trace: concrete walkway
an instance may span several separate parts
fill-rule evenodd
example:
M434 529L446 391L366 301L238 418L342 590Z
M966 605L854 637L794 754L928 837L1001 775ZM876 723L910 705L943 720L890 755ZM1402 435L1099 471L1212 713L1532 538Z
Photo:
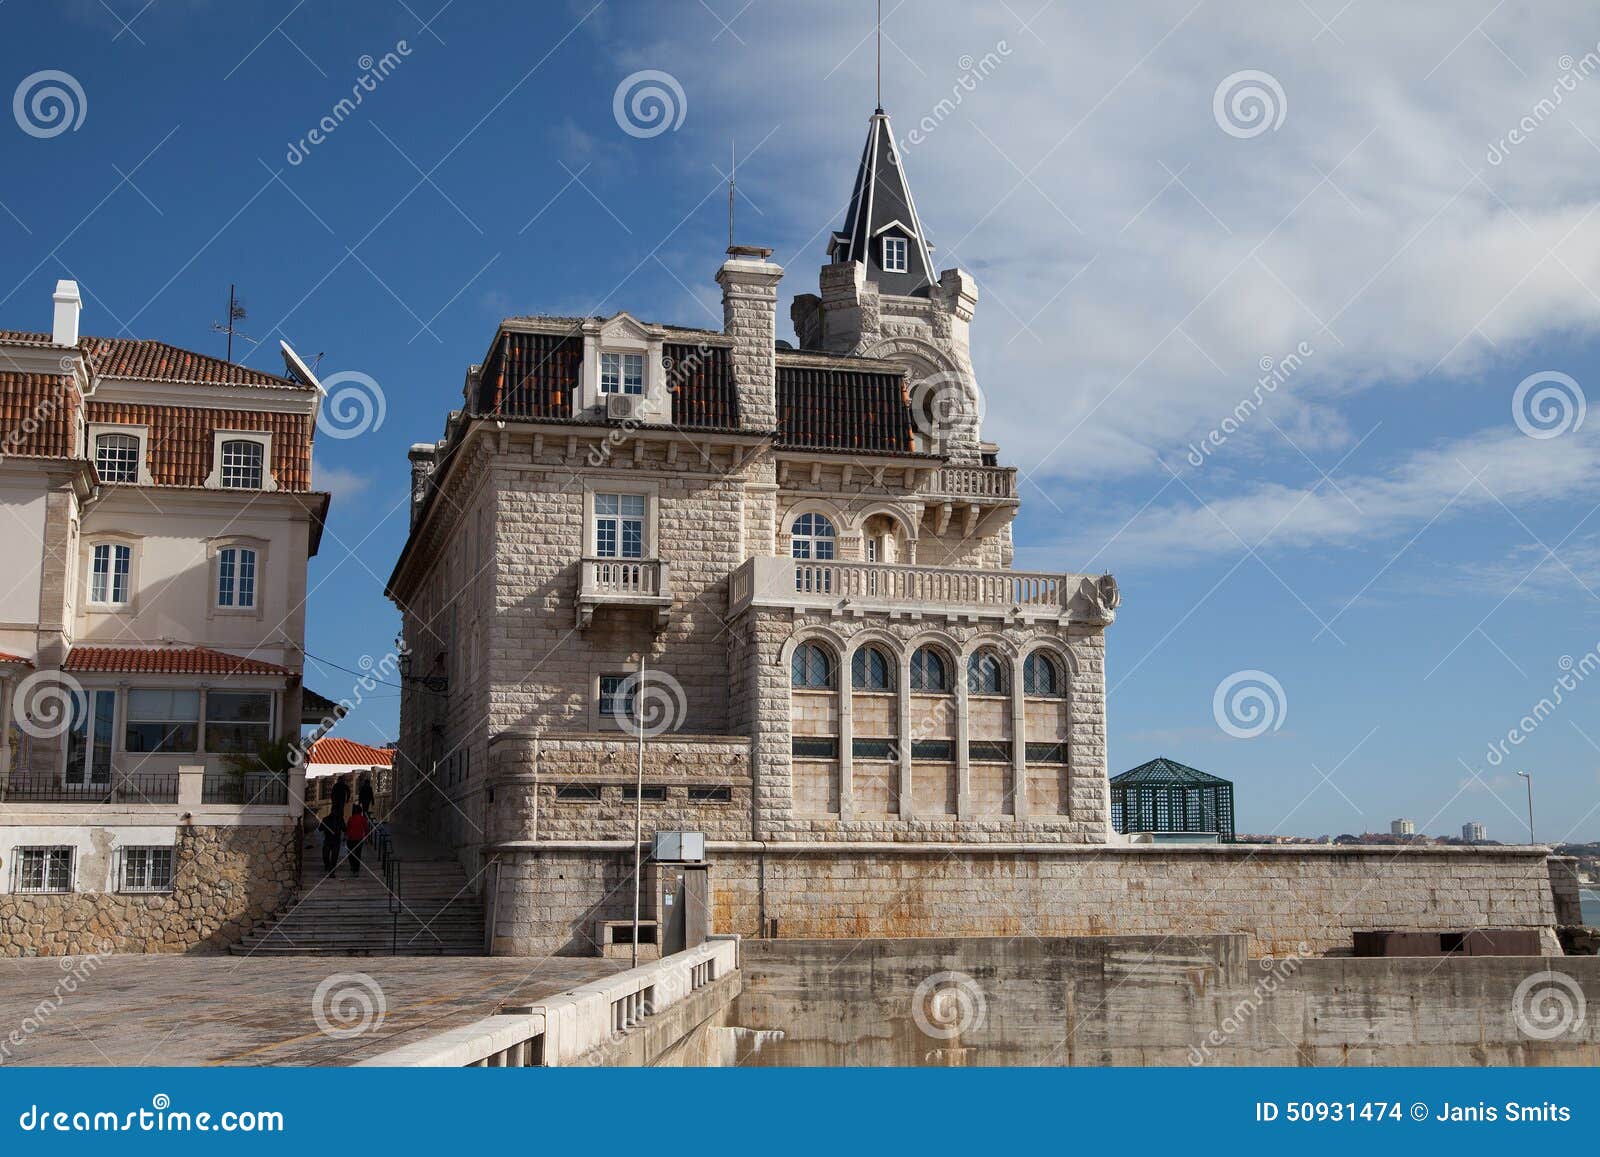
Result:
M626 964L594 958L432 958L410 957L249 959L223 956L125 955L100 958L41 958L0 960L0 1065L346 1065L422 1037L494 1014L503 1003L535 1001L623 969ZM368 1027L350 1036L329 1036L315 1016L320 985L323 1020L336 1032ZM382 1018L366 1013L382 1004Z

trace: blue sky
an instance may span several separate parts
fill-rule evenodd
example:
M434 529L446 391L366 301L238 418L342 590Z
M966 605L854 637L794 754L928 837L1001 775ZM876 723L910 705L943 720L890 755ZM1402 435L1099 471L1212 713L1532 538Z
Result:
M1498 763L1488 752L1600 644L1600 418L1555 415L1556 437L1529 437L1514 420L1513 395L1530 374L1565 373L1571 403L1598 382L1595 322L1600 310L1600 77L1588 75L1600 24L1581 4L1541 4L1535 13L1319 2L1248 13L1193 0L1085 12L1057 4L891 3L884 46L885 94L938 265L968 268L981 287L973 344L991 435L1025 474L1018 566L1116 571L1125 601L1108 641L1109 743L1114 773L1162 753L1237 781L1242 830L1313 834L1382 829L1401 814L1440 834L1478 818L1501 840L1525 834L1520 766L1536 774L1539 836L1600 839L1600 678L1579 679ZM308 649L346 668L388 651L399 619L380 591L405 534L406 446L433 437L504 314L630 312L683 325L719 325L715 271L725 239L729 141L740 158L739 240L775 247L789 294L814 290L824 231L840 222L874 96L870 3L472 4L13 2L0 9L0 79L6 92L45 68L71 73L87 103L81 126L41 139L4 123L0 225L0 325L44 329L55 279L74 276L86 291L85 331L151 337L215 354L230 280L249 308L242 361L275 369L284 336L326 374L362 372L383 388L384 423L354 439L318 438L318 483L336 494L328 534L312 567ZM650 137L626 133L612 112L618 84L641 69L669 73L681 91L681 124ZM1273 727L1241 739L1219 724L1213 696L1232 675L1266 672ZM287 156L385 52L401 61L322 142ZM1299 363L1208 456L1190 455L1274 366L1300 349ZM393 736L398 699L371 699L341 730L366 741ZM311 661L307 682L337 698L352 677Z

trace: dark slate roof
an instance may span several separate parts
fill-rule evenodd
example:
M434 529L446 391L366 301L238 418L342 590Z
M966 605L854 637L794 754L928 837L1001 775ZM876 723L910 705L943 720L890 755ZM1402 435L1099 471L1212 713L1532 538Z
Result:
M929 247L907 182L887 114L880 107L869 120L869 132L854 185L844 227L834 234L829 249L832 260L866 263L869 278L885 293L903 296L925 296L936 280ZM900 232L908 238L908 272L891 274L882 270L880 234Z
M1109 782L1114 786L1153 785L1202 786L1215 785L1232 785L1228 781L1163 757L1159 757L1114 777Z

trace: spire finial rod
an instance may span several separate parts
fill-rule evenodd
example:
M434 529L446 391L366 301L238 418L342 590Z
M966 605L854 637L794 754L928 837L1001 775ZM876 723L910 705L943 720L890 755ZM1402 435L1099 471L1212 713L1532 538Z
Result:
M736 145L735 138L730 137L730 165L729 188L728 225L728 243L730 251L735 244L734 235L735 192L736 168Z
M877 0L876 41L876 108L879 113L883 112L882 91L882 0Z

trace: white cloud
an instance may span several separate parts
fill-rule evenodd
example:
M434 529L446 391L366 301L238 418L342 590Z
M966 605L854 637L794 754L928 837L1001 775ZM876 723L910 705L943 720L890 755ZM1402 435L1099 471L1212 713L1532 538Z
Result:
M369 476L347 468L330 465L314 458L312 471L313 488L329 492L335 502L353 498L363 493L371 486L373 479Z

